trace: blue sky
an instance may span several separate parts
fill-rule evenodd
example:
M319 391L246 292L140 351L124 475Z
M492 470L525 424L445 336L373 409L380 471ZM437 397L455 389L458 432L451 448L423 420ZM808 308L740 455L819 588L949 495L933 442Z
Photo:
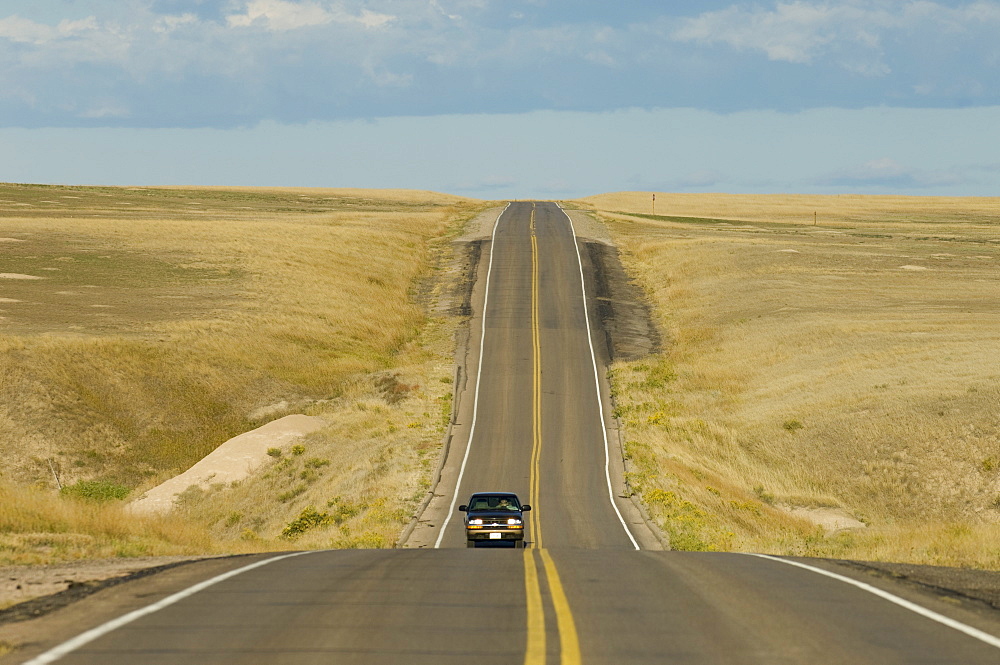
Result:
M618 190L998 195L1000 184L1000 1L921 0L630 2L584 0L103 0L0 0L0 180L20 182L411 187L489 198L561 198Z

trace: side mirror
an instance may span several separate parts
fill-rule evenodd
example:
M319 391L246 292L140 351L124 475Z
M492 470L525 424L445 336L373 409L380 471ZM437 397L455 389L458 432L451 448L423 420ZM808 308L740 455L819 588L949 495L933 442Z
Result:
M523 504L521 508L522 512L526 512L531 510L531 506L527 504Z
M468 510L468 506L466 505L461 505L457 508L461 512L467 512Z

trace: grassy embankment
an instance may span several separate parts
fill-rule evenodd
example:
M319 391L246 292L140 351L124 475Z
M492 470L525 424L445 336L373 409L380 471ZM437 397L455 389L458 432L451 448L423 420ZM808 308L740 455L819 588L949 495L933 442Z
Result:
M0 563L53 561L80 557L218 552L317 546L390 546L426 489L450 406L453 319L420 306L437 298L451 238L482 203L428 192L339 190L171 189L0 185ZM186 468L228 438L286 414L300 412L323 417L331 424L275 457L269 469L237 487L190 494L173 516L140 519L123 512L121 495L133 496Z
M614 366L612 383L634 470L630 479L678 548L752 551L1000 568L1000 265L1000 200L963 198L658 195L653 216L648 192L595 196L576 203L605 219L629 269L647 292L669 341L663 354ZM812 510L813 516L842 511L863 521L867 528L831 533L810 520L790 515L795 508Z

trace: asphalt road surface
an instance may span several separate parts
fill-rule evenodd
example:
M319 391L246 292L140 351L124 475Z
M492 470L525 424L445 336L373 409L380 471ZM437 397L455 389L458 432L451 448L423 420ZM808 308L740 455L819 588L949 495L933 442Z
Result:
M155 586L119 590L118 610L81 600L24 658L33 663L111 664L502 663L767 663L1000 663L1000 620L990 608L939 597L827 562L782 560L749 555L658 551L626 502L616 498L617 469L609 461L598 381L601 352L591 347L580 265L568 217L553 203L512 203L499 218L484 269L489 279L474 320L470 373L460 421L465 437L451 446L449 471L442 476L440 519L425 520L435 546L385 551L332 551L207 563L201 587L191 588L194 572L154 575ZM460 514L451 510L473 491L509 489L531 504L527 549L466 548Z

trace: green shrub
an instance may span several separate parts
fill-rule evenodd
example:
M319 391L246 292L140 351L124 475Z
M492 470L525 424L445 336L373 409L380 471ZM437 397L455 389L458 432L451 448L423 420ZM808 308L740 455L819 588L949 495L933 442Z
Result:
M281 538L294 539L314 528L320 526L326 526L332 524L334 520L328 513L321 513L313 506L308 506L303 509L298 518L289 523L283 530L281 534Z
M785 421L782 426L786 431L793 433L800 429L804 428L803 423L798 420L794 419L790 419Z
M66 486L61 489L61 495L100 502L125 499L131 491L129 488L107 481L94 480L86 481L81 480L72 485Z
M651 389L662 389L678 378L672 364L665 358L659 356L654 366L649 369L644 381L640 384L642 388Z
M336 524L340 524L348 519L357 515L368 507L366 504L355 504L349 501L344 501L340 496L330 499L327 503L327 507L335 509L331 517Z
M717 549L712 542L710 516L698 506L680 496L675 492L654 488L644 492L643 497L646 504L662 515L662 526L668 535L672 549L688 551L703 551Z
M775 501L775 496L770 492L765 489L763 485L758 484L754 486L753 491L762 502L773 505Z

